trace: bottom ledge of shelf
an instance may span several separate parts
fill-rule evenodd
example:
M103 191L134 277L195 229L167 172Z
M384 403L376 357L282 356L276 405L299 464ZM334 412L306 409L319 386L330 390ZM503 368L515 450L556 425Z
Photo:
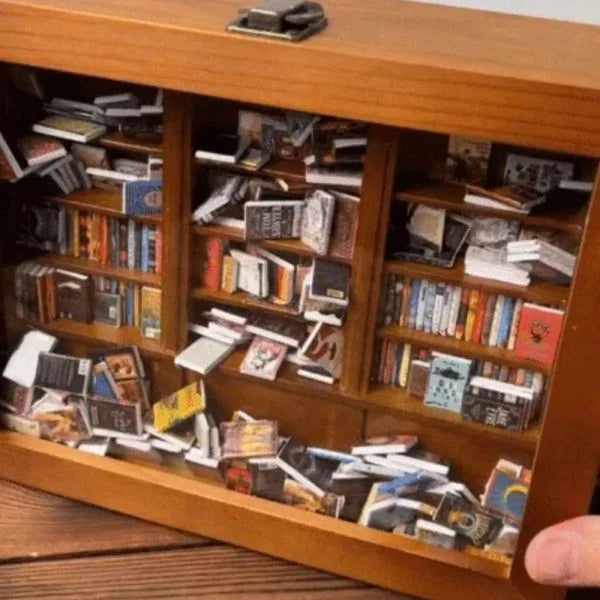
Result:
M187 465L143 465L113 458L95 456L61 445L3 430L0 434L0 477L19 483L155 522L276 556L397 590L434 598L432 580L439 584L450 576L457 580L457 589L448 597L459 598L460 580L466 576L465 586L479 585L492 596L509 586L511 562L507 557L487 557L429 546L419 542L274 502L224 489L221 483L196 475ZM415 584L415 572L429 573L427 584ZM462 576L455 568L465 570Z
M518 447L534 450L540 437L540 424L535 424L529 429L521 433L509 431L463 420L460 415L452 412L425 406L422 399L411 396L406 389L381 385L377 385L370 390L366 396L367 400L371 405L396 412L402 413L406 416L428 421L437 421L483 438L500 440Z

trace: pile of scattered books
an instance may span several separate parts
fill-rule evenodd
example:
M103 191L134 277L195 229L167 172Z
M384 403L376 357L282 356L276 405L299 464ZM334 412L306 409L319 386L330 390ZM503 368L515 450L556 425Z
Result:
M164 465L186 465L191 472L221 478L229 489L288 504L304 510L356 522L364 526L415 538L429 544L473 552L513 553L531 476L527 469L502 460L496 466L479 501L465 485L450 478L450 462L418 448L418 439L408 434L367 440L347 453L306 446L291 437L282 437L276 421L255 418L242 411L235 411L231 420L218 423L207 410L207 399L202 381L193 383L150 406L144 368L135 347L119 348L85 359L51 353L57 339L34 330L25 337L5 368L0 418L4 427L29 435L77 447L83 451Z
M208 373L229 356L236 348L249 344L246 354L239 368L242 373L269 380L275 380L284 360L298 366L298 375L326 383L332 384L341 376L344 342L342 330L320 321L309 327L301 322L256 312L246 314L214 307L203 313L203 324L190 324L190 331L201 336L175 359L176 364L204 375Z
M282 116L245 110L239 110L237 131L216 131L206 127L199 136L200 149L194 154L198 160L227 165L237 164L251 170L259 170L274 159L278 159L298 162L303 161L305 165L305 180L307 184L359 188L362 183L364 159L367 142L365 124L331 119L323 119L314 115L289 111Z
M460 414L463 419L512 431L520 432L528 429L541 413L546 389L546 381L542 372L521 368L513 368L485 360L472 360L459 356L445 354L403 343L382 341L377 345L372 367L371 382L406 389L409 395L423 402L427 406Z
M83 323L101 323L115 327L128 326L138 328L143 337L160 339L161 331L161 305L162 293L160 289L85 274L77 272L53 267L32 261L19 264L15 271L15 282L16 316L30 322L46 324L59 319L67 319Z

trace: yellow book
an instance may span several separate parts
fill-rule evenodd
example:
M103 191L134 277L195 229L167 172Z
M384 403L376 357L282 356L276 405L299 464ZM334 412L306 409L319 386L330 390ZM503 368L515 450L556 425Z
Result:
M153 417L154 427L158 432L162 432L191 417L198 413L203 411L206 405L206 399L203 381L201 380L189 385L153 405Z
M230 293L234 293L237 289L238 270L239 266L236 260L231 256L227 255L223 257L222 270L222 276L221 287L223 291Z
M468 310L465 328L465 342L472 342L473 333L477 310L480 294L479 290L472 290L470 294L469 301Z
M161 335L161 305L162 293L160 289L145 286L141 288L140 325L140 332L143 337L155 339L160 339Z
M72 221L73 225L72 230L72 240L71 240L73 256L78 258L80 255L80 239L79 216L79 209L74 209L72 213Z
M141 327L141 289L139 285L133 285L134 303L134 326L138 328ZM160 299L159 302L159 308L158 317L160 322Z

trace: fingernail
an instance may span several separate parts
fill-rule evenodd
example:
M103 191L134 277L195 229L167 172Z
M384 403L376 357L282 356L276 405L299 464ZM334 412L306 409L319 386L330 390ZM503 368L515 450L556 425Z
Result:
M563 539L558 539L551 537L545 539L542 537L537 540L535 551L536 559L532 575L537 580L547 583L567 583L575 578L577 568L577 550L572 541Z

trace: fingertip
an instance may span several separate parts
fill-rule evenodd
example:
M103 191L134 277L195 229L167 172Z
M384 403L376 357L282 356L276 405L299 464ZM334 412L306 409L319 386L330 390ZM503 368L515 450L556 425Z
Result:
M530 544L525 554L525 566L530 577L536 582L551 585L569 585L577 580L578 566L578 550L576 537L572 534L549 529L538 534Z

